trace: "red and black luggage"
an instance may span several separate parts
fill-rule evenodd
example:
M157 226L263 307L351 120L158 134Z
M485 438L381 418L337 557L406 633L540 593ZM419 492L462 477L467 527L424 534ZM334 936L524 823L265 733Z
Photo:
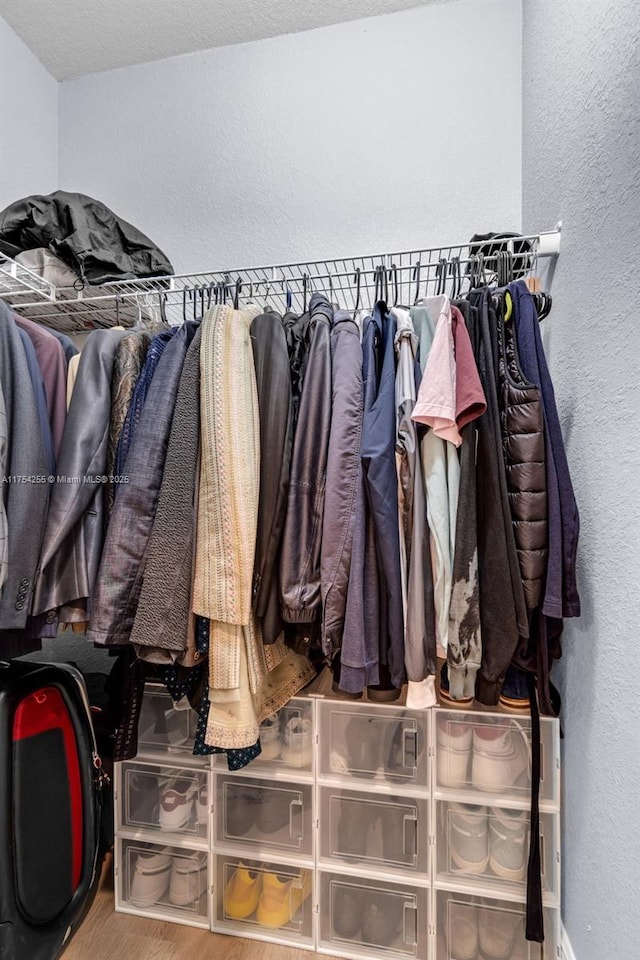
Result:
M9 663L0 662L0 960L56 960L84 916L97 886L100 842L100 794L102 783L101 762L96 749L89 705L82 675L72 666L13 661Z

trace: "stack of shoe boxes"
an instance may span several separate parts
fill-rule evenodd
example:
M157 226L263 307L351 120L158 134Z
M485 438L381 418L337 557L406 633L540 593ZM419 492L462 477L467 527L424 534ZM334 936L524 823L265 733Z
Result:
M213 930L278 943L292 943L314 949L313 912L315 896L314 749L313 700L293 698L261 731L262 752L259 758L240 771L232 773L227 770L226 757L220 755L214 759L214 879Z
M210 928L211 844L211 778L209 758L195 758L191 753L195 728L195 713L190 709L175 709L166 693L152 687L144 697L139 726L139 747L136 759L115 765L115 865L117 910L206 928Z
M541 719L540 839L545 935L544 948L525 939L526 878L529 849L531 771L532 767L531 722L528 716L510 717L503 714L465 713L455 710L435 710L433 720L434 747L432 820L434 835L433 908L436 960L555 960L560 957L560 891L559 762L558 721Z
M166 692L153 687L145 694L137 758L116 766L116 909L204 927L229 934L296 946L354 960L560 960L559 759L558 721L541 719L540 837L545 930L545 947L526 941L524 923L532 758L530 717L454 710L412 711L397 705L353 703L319 697L297 697L261 728L262 756L241 771L229 772L224 755L201 759L190 756L196 718L191 710L176 710Z
M319 763L317 782L318 840L318 950L335 956L359 958L414 958L427 960L429 947L428 920L430 890L428 712L420 713L389 705L346 703L320 699L317 704Z

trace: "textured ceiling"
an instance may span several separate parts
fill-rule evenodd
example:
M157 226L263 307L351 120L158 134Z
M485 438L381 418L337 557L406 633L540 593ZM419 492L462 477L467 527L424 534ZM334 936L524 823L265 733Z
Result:
M422 5L433 0L0 0L0 13L49 71L60 80L100 71L142 63L191 52L279 35L396 11Z

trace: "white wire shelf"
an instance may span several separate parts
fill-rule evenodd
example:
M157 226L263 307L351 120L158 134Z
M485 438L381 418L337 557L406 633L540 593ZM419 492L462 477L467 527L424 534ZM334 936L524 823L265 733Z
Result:
M35 304L54 301L56 292L54 286L16 261L0 253L0 297L6 300L17 308L23 303L33 302Z
M323 291L333 302L346 309L371 308L378 296L396 303L411 304L424 295L441 291L456 295L464 294L473 282L498 282L500 268L499 256L485 253L491 240L361 256L222 270L113 282L95 286L55 288L7 257L0 260L0 295L24 315L62 331L72 332L119 324L126 327L152 319L175 324L200 316L215 302L240 303L256 301L279 311L303 312L313 291ZM549 291L560 247L561 223L553 230L500 242L508 249L503 268L513 277L538 276L541 289Z

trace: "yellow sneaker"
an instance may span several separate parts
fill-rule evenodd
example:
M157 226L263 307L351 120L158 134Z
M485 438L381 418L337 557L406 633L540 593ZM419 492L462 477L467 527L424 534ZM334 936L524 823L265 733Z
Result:
M266 927L275 928L283 927L291 921L302 904L311 895L311 876L309 871L301 871L300 875L293 877L271 873L265 873L263 879L262 890L256 916L257 921Z
M225 893L225 914L232 919L241 920L249 918L255 911L259 904L262 885L262 873L252 870L240 862L228 882Z

